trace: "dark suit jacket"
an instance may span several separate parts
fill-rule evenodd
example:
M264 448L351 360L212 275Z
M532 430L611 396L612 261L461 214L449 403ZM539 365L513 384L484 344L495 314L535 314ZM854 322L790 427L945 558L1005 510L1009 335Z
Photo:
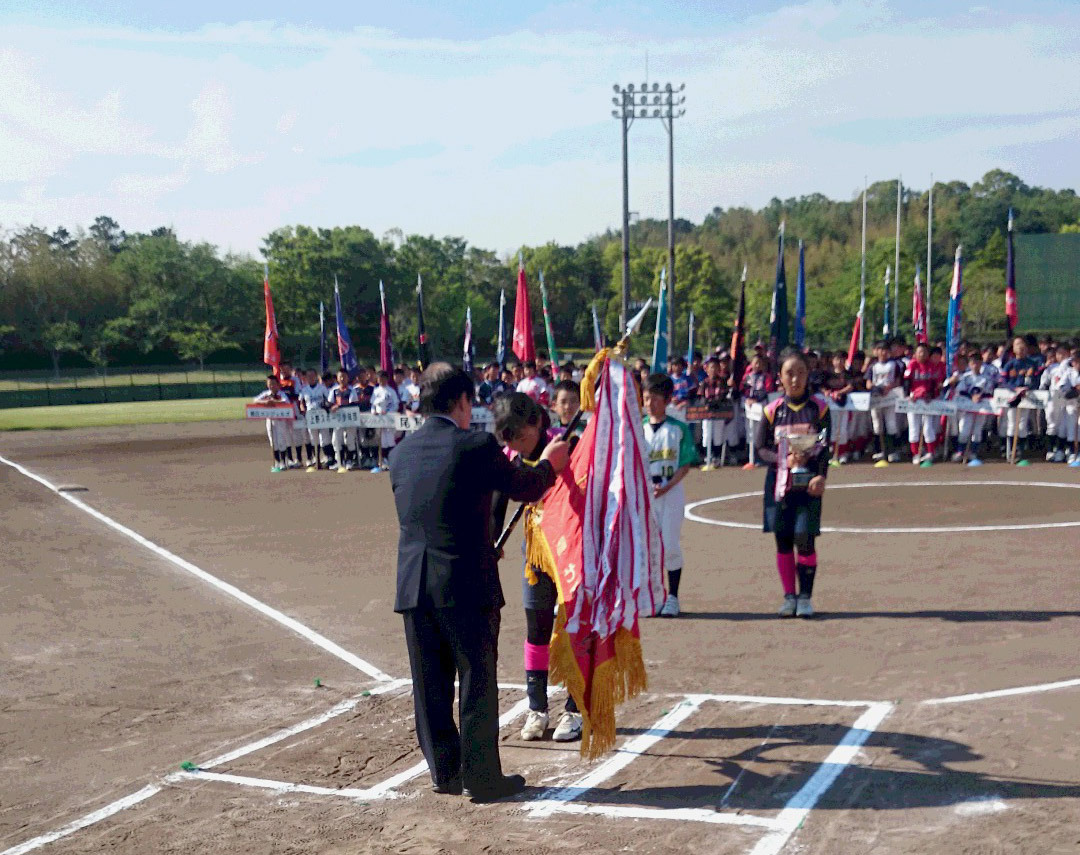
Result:
M493 492L499 491L518 501L537 501L555 482L555 472L546 461L535 467L516 467L507 459L491 433L462 430L442 417L429 417L422 427L405 438L390 456L391 480L400 527L395 611L400 612L423 606L444 607L500 608L504 602L490 530Z

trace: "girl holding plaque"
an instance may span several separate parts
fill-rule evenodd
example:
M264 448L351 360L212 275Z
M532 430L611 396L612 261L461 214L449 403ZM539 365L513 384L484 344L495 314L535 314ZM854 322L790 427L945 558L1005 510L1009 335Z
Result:
M784 593L784 601L778 613L781 617L813 617L814 611L811 601L817 567L815 539L820 533L821 512L830 455L830 416L828 402L823 396L810 393L808 383L809 365L802 351L790 349L781 353L779 378L784 395L767 405L757 428L755 447L762 461L768 465L764 493L764 532L774 533L777 550L777 566Z

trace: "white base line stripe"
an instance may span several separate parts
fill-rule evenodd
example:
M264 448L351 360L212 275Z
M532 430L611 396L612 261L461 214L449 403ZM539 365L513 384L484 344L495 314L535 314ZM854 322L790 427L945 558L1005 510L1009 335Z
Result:
M391 798L395 796L387 792L375 794L370 790L353 788L344 788L338 789L270 780L232 774L195 771L197 772L182 772L169 776L165 783L171 783L183 780L197 780L218 782L254 788L265 789L281 794L295 793L322 796L331 796L359 800L374 800L380 798Z
M165 777L160 784L152 784L135 793L88 814L54 831L41 835L16 846L3 851L0 855L22 855L102 821L161 792L163 785L182 779L186 773L174 773ZM359 696L339 703L326 712L206 762L200 768L209 768L226 763L320 725L355 708L366 696ZM372 689L368 695L382 694L409 684L409 680L397 680Z
M226 764L296 735L319 726L354 709L363 701L365 696L358 696L341 702L325 712L294 725L276 732L264 738L241 747L199 764L200 769L209 769ZM397 680L374 687L368 694L374 696L390 692L410 684L409 680Z
M702 822L706 823L755 827L779 831L783 826L775 819L744 814L722 813L707 809L663 809L613 805L579 804L581 803L561 803L557 809L557 813L587 814L632 819L651 819Z
M58 829L39 836L3 851L0 855L23 855L104 820L116 814L148 799L161 791L161 785L148 785L137 792L116 801L98 810L88 814Z
M63 499L116 531L148 549L168 561L289 629L341 660L377 680L390 681L391 677L370 663L348 651L329 639L276 609L260 601L229 583L211 574L142 536L66 492L61 492L56 485L16 463L0 456L0 461L45 487Z
M987 699L1050 691L1080 686L1080 678L1052 683L1005 689L925 700L921 703L925 705L934 705L962 703Z
M629 740L617 750L614 756L580 779L564 787L550 788L541 795L530 809L533 816L538 817L548 816L559 809L564 804L579 798L620 771L665 736L699 708L701 702L686 699L658 721L646 732Z
M699 704L710 701L725 703L740 703L758 705L832 706L866 708L878 702L874 701L843 701L816 699L720 694L683 693L685 694L656 695L659 697L685 698Z
M751 850L750 855L777 855L820 799L832 786L838 777L853 761L858 751L894 708L892 703L883 702L871 705L855 722L840 742L829 754L823 763L791 799L776 818L783 828L767 835Z
M924 534L1013 531L1071 528L1080 527L1080 521L1071 522L927 527L863 527L821 526L822 533L877 534ZM1080 484L1056 482L997 481L918 481L842 484L829 485L829 491L844 489L908 487L972 486L1044 487L1049 488L1080 489ZM761 531L761 523L745 523L713 519L696 514L696 509L705 505L761 496L760 491L726 495L689 503L684 510L684 518L700 523L728 528Z

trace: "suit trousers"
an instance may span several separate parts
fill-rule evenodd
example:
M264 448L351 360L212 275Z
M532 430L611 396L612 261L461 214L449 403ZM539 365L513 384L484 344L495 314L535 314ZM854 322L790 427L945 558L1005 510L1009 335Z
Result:
M501 612L496 608L481 610L457 607L440 608L423 606L402 613L411 668L417 737L435 783L446 783L460 776L466 789L483 790L500 782L502 772L499 754L498 695L496 668ZM456 675L459 683L460 734L452 716Z

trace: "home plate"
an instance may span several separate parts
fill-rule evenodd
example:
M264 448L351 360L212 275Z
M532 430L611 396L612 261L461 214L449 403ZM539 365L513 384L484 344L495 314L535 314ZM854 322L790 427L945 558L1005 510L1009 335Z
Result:
M957 815L964 816L969 816L986 814L1000 812L1005 810L1009 807L998 798L993 796L988 796L979 799L960 803L955 806L954 810Z

